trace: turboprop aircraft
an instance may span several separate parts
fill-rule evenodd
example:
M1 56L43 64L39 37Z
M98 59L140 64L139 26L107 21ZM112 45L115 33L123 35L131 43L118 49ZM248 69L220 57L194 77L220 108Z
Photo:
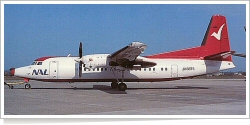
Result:
M121 91L125 91L127 88L126 82L154 82L176 80L191 78L205 74L217 72L236 67L232 61L232 56L235 52L230 50L230 46L227 23L225 17L221 15L214 15L211 19L201 45L197 47L190 48L169 52L159 53L161 54L149 55L143 57L139 54L143 53L147 46L141 42L134 42L115 52L110 54L96 54L83 56L82 51L82 44L80 41L79 52L79 57L73 57L69 56L65 57L49 56L36 59L31 65L18 68L12 68L11 73L12 75L24 78L25 88L31 88L28 80L35 80L47 82L111 82L111 88L117 88Z

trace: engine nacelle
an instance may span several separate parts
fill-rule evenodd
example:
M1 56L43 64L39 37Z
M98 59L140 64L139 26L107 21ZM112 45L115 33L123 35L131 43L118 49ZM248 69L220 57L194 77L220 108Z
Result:
M142 66L141 68L141 65L133 65L131 69L134 70L141 70Z
M142 69L143 68L146 68L155 66L157 64L155 62L147 61L146 61L142 59L136 59L134 63L136 65L140 65Z
M138 59L138 58L136 59L132 61L131 61L124 59L123 61L123 59L115 61L111 61L109 62L109 66L120 66L126 68L132 69L139 70L142 68L146 68L155 66L156 64L155 62L149 61L142 59Z

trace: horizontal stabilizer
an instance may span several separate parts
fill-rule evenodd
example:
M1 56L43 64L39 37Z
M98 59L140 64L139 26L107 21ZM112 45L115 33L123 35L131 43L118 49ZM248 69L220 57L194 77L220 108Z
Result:
M234 53L233 56L237 56L246 58L246 54L236 53Z
M220 53L212 55L210 55L203 58L206 60L216 60L220 61L234 54L236 52L234 51L227 51L225 52Z

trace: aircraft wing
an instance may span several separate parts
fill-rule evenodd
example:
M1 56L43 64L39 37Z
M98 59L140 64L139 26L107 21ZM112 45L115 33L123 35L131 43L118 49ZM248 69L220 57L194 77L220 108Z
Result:
M132 42L132 43L117 51L109 55L108 57L110 60L109 65L112 66L119 66L127 68L130 68L134 66L135 65L143 65L147 64L148 67L151 63L151 65L155 65L155 63L153 62L144 61L136 58L145 50L147 46L143 43L139 42Z
M114 61L121 60L125 59L130 61L135 60L142 52L143 54L143 52L147 46L145 44L138 42L132 42L132 43L127 46L126 46L123 48L109 55L109 58Z

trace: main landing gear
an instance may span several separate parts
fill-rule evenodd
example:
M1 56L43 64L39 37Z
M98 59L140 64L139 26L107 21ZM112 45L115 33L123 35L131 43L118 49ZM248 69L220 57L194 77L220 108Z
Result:
M127 85L123 82L119 82L121 83L115 81L111 83L111 88L115 89L118 88L118 90L123 91L125 91L127 89ZM119 84L118 85L118 83L119 83Z
M123 91L125 91L127 88L127 86L124 82L124 70L122 70L122 79L120 83L119 81L115 74L114 70L112 70L115 77L117 81L113 81L111 84L111 88L115 89L118 88L118 90Z

